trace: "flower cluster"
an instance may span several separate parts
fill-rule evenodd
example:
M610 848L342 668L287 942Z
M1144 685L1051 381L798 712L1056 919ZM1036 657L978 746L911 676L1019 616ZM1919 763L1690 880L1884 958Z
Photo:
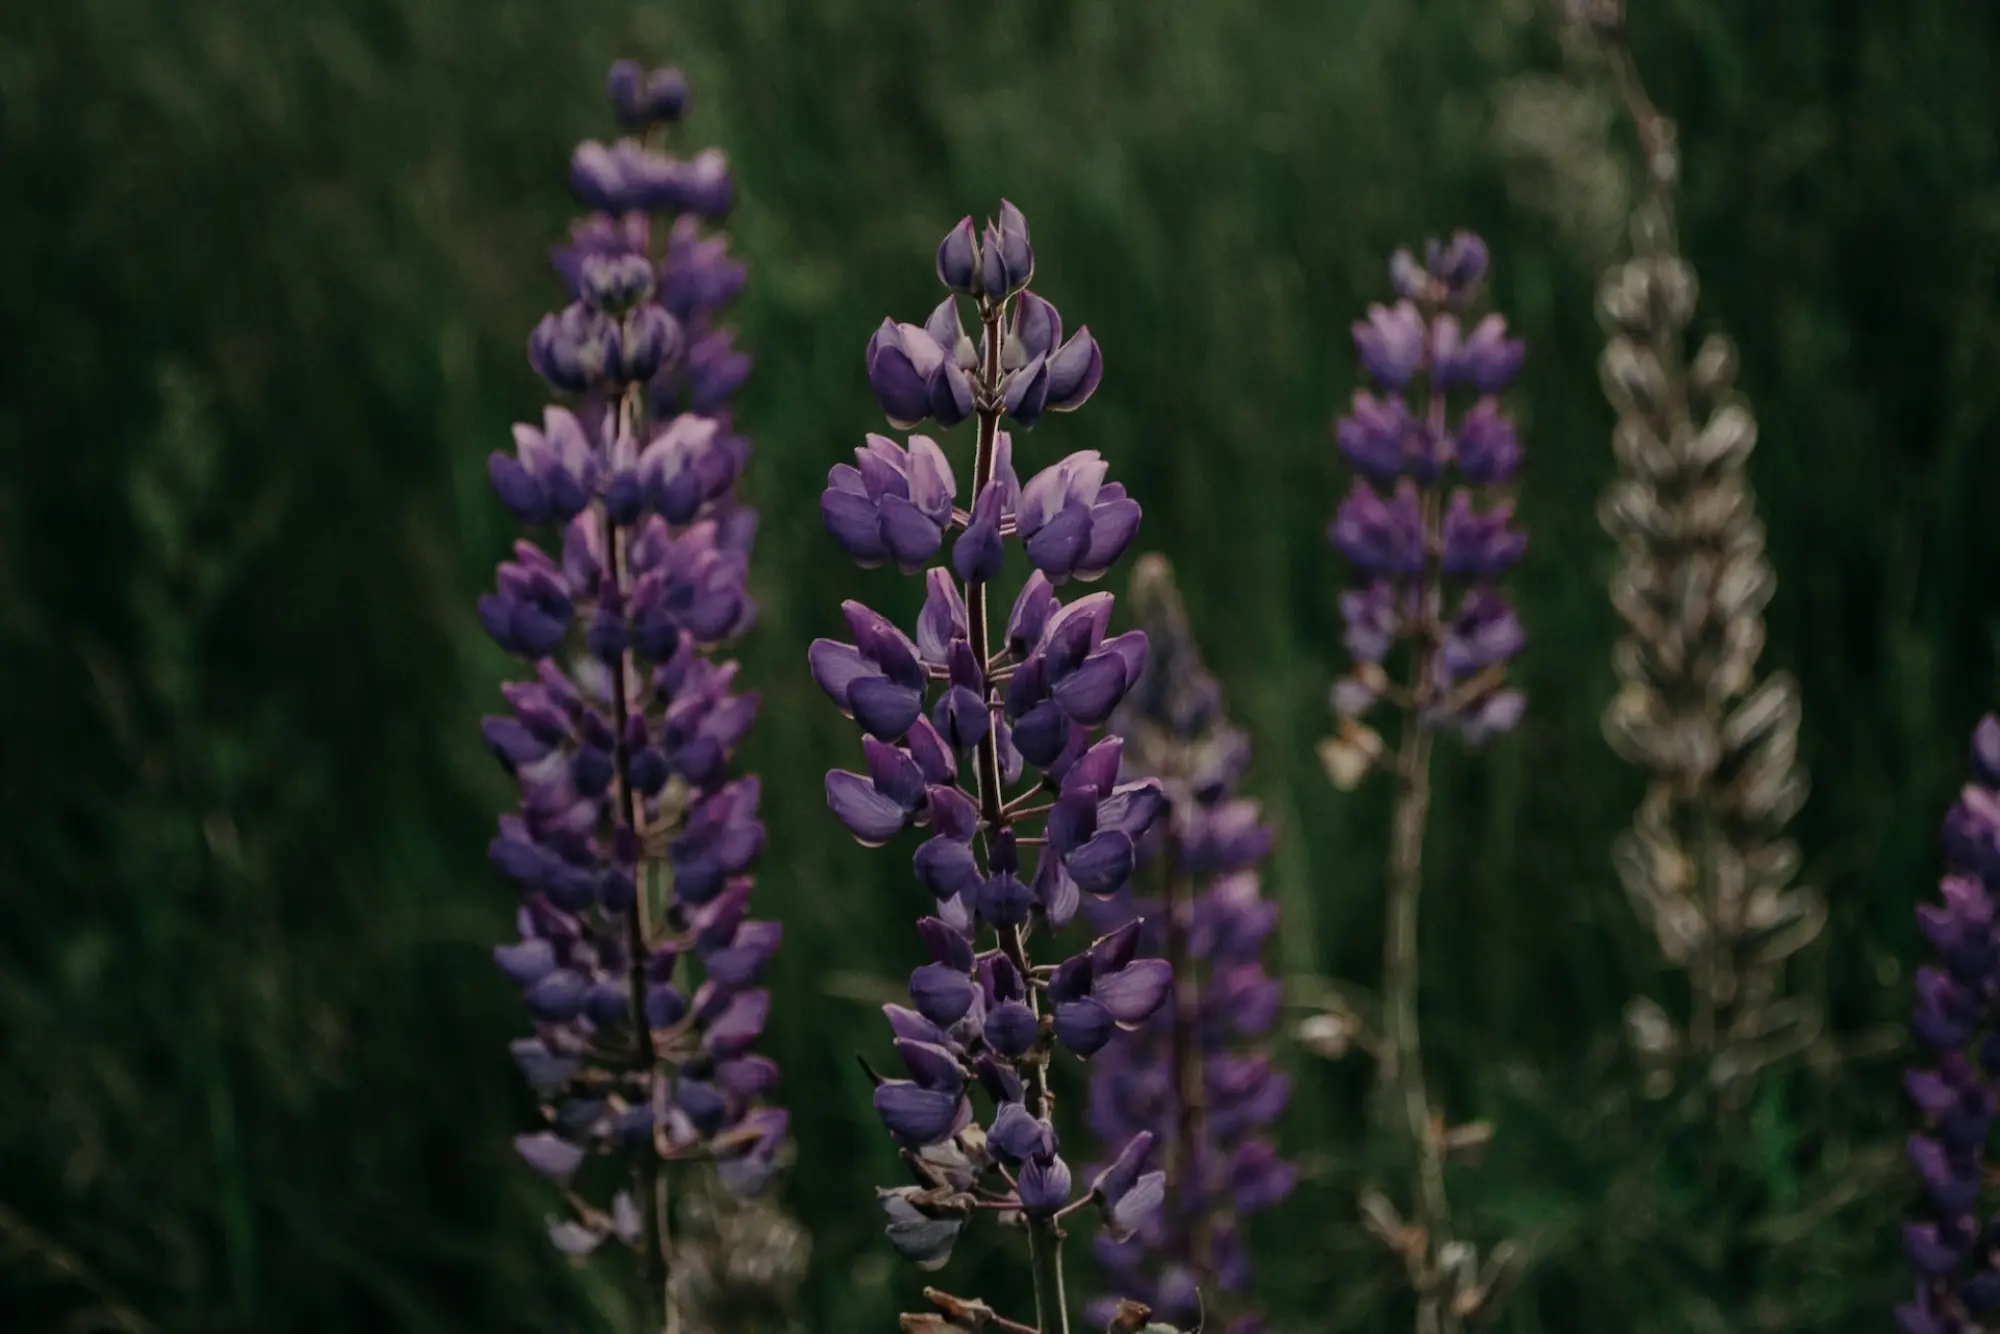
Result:
M937 274L950 293L922 326L885 321L867 345L867 374L887 419L901 429L978 420L967 494L943 447L931 435L869 436L852 463L833 466L821 506L829 532L858 563L925 572L926 596L912 636L857 601L843 607L852 642L819 639L809 650L813 678L862 729L862 771L831 771L825 786L830 809L863 844L881 845L913 825L926 830L913 869L935 906L917 925L930 960L910 976L909 1005L886 1007L904 1077L878 1080L874 1106L913 1170L916 1184L880 1192L895 1247L925 1267L940 1266L975 1208L1024 1216L1029 1226L1039 1318L1044 1334L1066 1329L1057 1218L1094 1200L1115 1235L1126 1236L1161 1199L1162 1176L1141 1171L1149 1140L1140 1135L1078 1196L1052 1121L1048 1068L1054 1046L1087 1057L1159 1009L1172 983L1166 963L1139 957L1140 925L1134 921L1052 967L1031 962L1033 936L1071 921L1085 895L1108 896L1126 884L1145 834L1167 805L1157 780L1123 781L1123 743L1090 738L1144 673L1146 637L1109 633L1112 597L1101 592L1062 603L1057 586L1104 573L1135 534L1140 512L1095 453L1076 453L1020 482L1003 418L1025 431L1045 412L1080 408L1101 378L1102 356L1086 328L1065 338L1056 307L1027 289L1035 264L1026 219L1005 203L981 235L966 218L938 246ZM1033 566L995 642L987 599L1014 538ZM972 298L980 321L977 341L963 330L960 299ZM975 1117L975 1089L993 1110Z
M2000 1050L1995 1038L1996 994L2000 994L2000 930L1996 930L1996 904L2000 902L2000 719L1988 714L1975 729L1972 750L1972 779L1946 817L1942 836L1949 867L1941 885L1941 903L1918 908L1919 928L1939 957L1919 970L1912 1031L1931 1062L1906 1074L1905 1088L1924 1119L1924 1130L1909 1140L1909 1158L1922 1184L1931 1219L1905 1226L1905 1249L1919 1276L1916 1297L1896 1310L1898 1326L1905 1334L1981 1334L2000 1313L2000 1213L1982 1223L1977 1201L1986 1173L1983 1148L1995 1116Z
M754 612L743 583L755 516L734 498L748 443L733 433L723 401L749 365L712 322L743 280L724 238L701 230L729 201L728 172L713 153L683 164L653 143L685 100L679 73L619 63L608 86L621 121L647 137L579 147L571 174L592 211L554 257L573 303L540 323L529 342L531 364L569 401L514 431L515 451L492 455L489 472L498 496L523 524L554 536L549 547L523 539L478 607L481 621L501 647L534 661L533 677L502 688L511 712L484 720L486 741L521 786L520 808L501 818L490 858L522 891L518 942L496 949L498 964L521 989L535 1032L514 1044L515 1058L543 1100L548 1127L517 1142L530 1166L571 1189L575 1215L551 1224L556 1245L580 1256L614 1236L644 1253L654 1278L665 1279L657 1193L665 1160L708 1158L725 1184L748 1191L770 1174L787 1117L764 1103L778 1070L749 1050L765 1024L769 994L755 985L779 943L780 926L747 917L751 866L763 839L756 778L730 778L727 761L756 714L756 697L734 690L735 666L707 655L746 627ZM576 1185L598 1155L629 1161L634 1183L600 1208Z
M1805 801L1809 782L1797 755L1801 708L1797 683L1785 672L1758 676L1766 607L1777 587L1746 466L1757 441L1757 421L1734 383L1736 354L1724 334L1708 334L1690 358L1684 349L1698 294L1697 274L1677 251L1665 202L1654 199L1634 220L1638 253L1604 275L1597 306L1608 339L1600 364L1602 383L1618 418L1613 440L1620 472L1600 504L1600 519L1621 550L1610 596L1625 629L1612 656L1621 687L1604 713L1603 730L1614 751L1648 776L1647 794L1613 854L1620 881L1667 962L1687 973L1691 1005L1681 1023L1646 997L1628 1006L1628 1025L1656 1090L1671 1087L1677 1063L1734 1101L1747 1095L1760 1068L1804 1048L1819 1032L1818 1010L1805 997L1782 995L1782 963L1817 936L1826 913L1819 893L1794 883L1799 849L1782 831Z
M1415 704L1422 726L1452 726L1471 742L1511 728L1522 715L1523 697L1501 686L1505 664L1524 644L1524 633L1497 584L1525 551L1526 538L1512 526L1513 505L1504 499L1482 507L1466 485L1445 488L1447 468L1473 487L1495 487L1509 482L1522 456L1513 426L1494 398L1516 374L1525 352L1500 315L1490 313L1466 330L1460 316L1479 294L1489 261L1485 245L1462 231L1447 244L1431 241L1421 263L1407 249L1394 255L1390 272L1400 298L1394 306L1374 305L1352 331L1360 361L1381 392L1359 391L1335 430L1339 448L1360 474L1330 529L1331 542L1352 567L1360 582L1339 601L1354 670L1336 685L1331 699L1341 727L1324 752L1330 772L1341 786L1354 786L1382 753L1381 740L1361 720L1382 699ZM1391 683L1385 661L1400 642L1414 647L1417 667L1407 688ZM1452 398L1472 400L1453 417Z
M1240 1298L1250 1278L1240 1220L1283 1199L1296 1181L1296 1170L1265 1135L1288 1101L1291 1080L1272 1066L1262 1044L1277 1019L1281 988L1262 968L1263 947L1277 920L1277 906L1260 896L1257 868L1273 838L1255 802L1234 794L1249 757L1248 738L1226 720L1220 687L1204 666L1166 559L1148 554L1134 572L1129 600L1153 650L1149 669L1112 724L1125 739L1128 770L1159 777L1171 809L1141 847L1141 866L1157 871L1157 889L1142 899L1135 887L1093 904L1088 915L1099 929L1120 929L1142 919L1141 950L1169 961L1177 982L1174 1000L1137 1031L1117 1036L1094 1065L1089 1118L1092 1133L1113 1147L1147 1133L1166 1162L1167 1204L1126 1241L1100 1238L1098 1253L1123 1296L1143 1301L1169 1323L1190 1328L1216 1311L1219 1292ZM1240 1308L1224 1327L1228 1334L1250 1334L1263 1326ZM1093 1314L1110 1320L1117 1300L1106 1297Z
M1408 1228L1379 1191L1364 1196L1364 1215L1391 1223L1370 1228L1402 1259L1418 1302L1417 1327L1455 1334L1473 1314L1494 1312L1513 1249L1503 1241L1481 1271L1473 1244L1454 1238L1444 1177L1445 1123L1427 1091L1421 1048L1419 930L1423 847L1431 793L1431 752L1441 730L1475 744L1518 723L1526 704L1520 692L1504 687L1506 665L1526 639L1498 583L1525 552L1526 538L1512 527L1512 501L1479 504L1468 485L1445 486L1447 468L1471 486L1495 487L1509 482L1522 457L1515 430L1494 396L1515 376L1525 352L1499 315L1487 314L1466 331L1461 319L1480 294L1489 255L1479 238L1459 231L1448 244L1430 240L1421 262L1407 249L1393 255L1389 272L1400 299L1394 307L1376 305L1352 328L1360 361L1382 393L1359 392L1335 432L1340 449L1361 474L1331 527L1330 538L1361 581L1340 599L1352 669L1331 691L1339 731L1322 744L1322 759L1337 786L1355 788L1387 756L1384 742L1362 718L1385 701L1400 717L1399 751L1389 767L1395 784L1386 897L1380 1034L1373 1041L1379 1107L1397 1110L1415 1154ZM1392 680L1387 660L1402 645L1405 679Z

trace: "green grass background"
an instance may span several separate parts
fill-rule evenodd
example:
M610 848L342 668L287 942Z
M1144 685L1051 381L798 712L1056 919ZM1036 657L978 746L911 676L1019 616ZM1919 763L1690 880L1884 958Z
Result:
M1173 553L1199 631L1260 751L1252 784L1283 832L1268 880L1286 915L1275 962L1290 976L1374 978L1385 802L1333 793L1313 756L1339 654L1325 522L1346 482L1326 429L1354 381L1347 323L1385 288L1388 249L1463 224L1492 241L1496 299L1532 342L1516 398L1526 439L1525 727L1483 760L1447 759L1432 833L1424 999L1438 1081L1456 1117L1493 1116L1496 1146L1457 1186L1472 1236L1524 1235L1537 1255L1504 1330L1878 1329L1899 1289L1899 1036L1914 948L1909 911L1938 873L1935 833L1972 722L2000 693L2000 10L1981 0L1632 0L1639 63L1684 132L1684 240L1705 284L1701 319L1735 334L1763 435L1753 465L1780 579L1765 662L1799 675L1814 795L1797 827L1832 921L1794 971L1846 1053L1774 1079L1728 1144L1729 1188L1694 1168L1602 1057L1635 988L1673 997L1610 874L1607 852L1639 789L1599 739L1613 623L1602 592L1613 554L1592 513L1611 468L1591 291L1620 242L1615 203L1631 150L1536 0L762 0L637 4L624 0L28 0L0 7L0 1329L31 1331L600 1331L631 1328L616 1284L567 1270L539 1241L545 1198L507 1148L530 1109L504 1054L518 1002L485 958L511 907L482 850L507 789L476 735L509 664L480 635L470 609L512 533L485 486L483 457L541 403L522 338L556 294L542 255L565 221L568 146L609 128L597 90L613 55L678 60L695 89L689 140L726 146L741 177L735 235L754 275L737 319L759 362L741 411L759 446L744 488L765 516L754 576L765 614L742 654L767 703L745 760L767 776L761 907L787 922L769 1048L784 1064L801 1154L786 1195L817 1243L801 1309L811 1331L887 1330L918 1285L882 1243L869 1188L895 1171L849 1053L884 1045L874 1008L912 963L914 890L899 859L856 849L823 810L819 775L855 748L802 669L845 595L909 612L912 588L838 561L815 512L826 468L877 423L859 358L873 324L929 309L936 237L1006 193L1033 219L1043 290L1106 347L1105 386L1087 410L1030 436L1025 463L1097 447L1147 508L1140 544ZM1282 1330L1408 1329L1390 1271L1353 1224L1353 1192L1381 1163L1360 1132L1364 1069L1286 1054L1299 1087L1284 1133L1310 1177L1257 1237L1262 1300ZM1022 1310L1012 1238L969 1247L950 1281ZM1552 160L1525 149L1551 124L1570 127Z

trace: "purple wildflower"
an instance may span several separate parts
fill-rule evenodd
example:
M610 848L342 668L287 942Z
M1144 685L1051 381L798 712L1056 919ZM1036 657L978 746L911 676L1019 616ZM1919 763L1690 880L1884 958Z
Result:
M573 304L543 320L530 341L530 361L570 401L515 429L515 452L494 454L489 471L503 504L551 542L521 541L478 610L499 645L534 661L533 676L502 688L511 712L484 720L486 741L522 788L519 809L501 818L490 857L522 889L518 942L498 947L495 961L522 990L535 1032L514 1045L514 1057L543 1100L548 1128L517 1143L534 1170L581 1190L597 1156L628 1161L633 1183L600 1209L575 1192L576 1216L551 1225L556 1245L579 1256L614 1236L641 1251L660 1301L668 1262L654 1198L668 1161L708 1159L724 1185L752 1191L773 1172L786 1114L765 1105L777 1067L750 1051L768 1016L769 994L757 985L780 941L780 926L748 917L752 865L763 840L755 778L730 778L727 761L755 717L757 697L735 690L736 666L708 655L747 627L755 612L743 585L755 518L734 496L748 444L732 432L724 402L748 366L714 322L743 279L722 235L703 235L700 218L718 215L729 189L719 155L684 162L633 139L581 146L572 165L576 190L593 209L554 257ZM676 118L686 92L679 73L619 62L607 83L619 119L634 128Z
M1987 1328L2000 1308L2000 1214L1981 1222L1977 1201L1985 1170L1983 1148L1996 1111L1994 982L2000 977L2000 931L1996 931L1996 899L2000 899L2000 718L1988 714L1974 731L1971 780L1945 818L1943 836L1948 868L1941 885L1941 903L1918 908L1918 926L1938 957L1918 971L1912 1029L1930 1064L1906 1072L1905 1088L1922 1115L1923 1129L1909 1140L1909 1159L1923 1187L1927 1219L1904 1226L1905 1250L1919 1278L1915 1300L1896 1308L1897 1325L1906 1334L1971 1334Z
M867 344L866 373L889 423L907 431L929 421L940 431L976 417L976 445L956 465L932 435L868 436L851 463L833 465L821 506L829 532L857 562L925 573L927 595L912 636L857 602L843 608L852 642L820 639L808 653L815 681L863 729L861 767L828 773L827 804L858 840L874 846L920 827L913 868L932 905L918 925L929 959L910 975L909 1006L886 1007L901 1074L877 1079L875 1107L918 1184L879 1192L892 1245L926 1269L943 1264L975 1208L1002 1209L1027 1220L1040 1328L1050 1334L1069 1328L1061 1297L1060 1218L1094 1202L1121 1235L1140 1225L1160 1196L1159 1175L1140 1171L1147 1136L1127 1163L1079 1186L1050 1122L1049 1064L1055 1046L1086 1057L1160 1010L1172 985L1164 962L1139 956L1139 924L1112 931L1054 967L1033 964L1032 941L1075 917L1083 898L1117 894L1166 799L1157 780L1126 778L1119 739L1089 740L1145 672L1146 636L1110 633L1111 594L1058 599L1058 583L1101 576L1135 535L1140 511L1093 450L1070 455L1019 481L1003 416L1024 431L1047 412L1080 408L1100 381L1103 357L1086 328L1065 337L1056 307L1026 287L1035 266L1025 217L1004 202L997 223L959 222L937 247L936 272L950 293L921 325L885 320ZM1033 567L997 639L989 598L1012 538ZM963 329L960 296L974 300L978 338Z
M1340 599L1356 670L1335 687L1332 701L1342 729L1326 746L1328 767L1345 787L1355 783L1382 751L1378 737L1360 721L1385 694L1384 659L1398 641L1417 647L1421 669L1411 688L1426 727L1448 726L1473 743L1512 727L1521 714L1522 697L1502 685L1502 669L1525 639L1497 584L1525 553L1526 537L1514 527L1512 501L1475 499L1475 489L1504 485L1521 461L1515 430L1493 396L1513 377L1525 354L1521 341L1507 337L1505 318L1489 314L1464 330L1460 316L1478 297L1489 259L1483 241L1463 231L1447 243L1430 241L1423 260L1399 250L1390 267L1401 300L1392 308L1377 306L1353 330L1360 361L1381 392L1355 394L1351 411L1335 425L1336 443L1359 472L1328 533L1333 545L1353 568L1358 588ZM1454 468L1467 485L1449 485L1445 473ZM1475 395L1454 416L1459 391Z
M1389 263L1398 304L1374 307L1353 329L1359 360L1379 391L1355 395L1352 412L1335 426L1336 442L1359 473L1330 530L1331 543L1353 568L1353 585L1339 600L1352 668L1331 690L1339 731L1321 745L1329 776L1342 788L1356 787L1377 766L1391 768L1395 787L1384 943L1381 1032L1374 1045L1383 1105L1397 1107L1417 1159L1411 1194L1411 1247L1395 1240L1417 1295L1419 1329L1456 1329L1464 1316L1493 1309L1511 1249L1503 1242L1482 1274L1472 1244L1451 1236L1442 1154L1421 1060L1418 940L1424 830L1429 808L1431 751L1438 731L1448 729L1474 744L1517 725L1525 705L1520 692L1503 687L1505 667L1526 637L1498 584L1526 550L1509 500L1477 500L1473 489L1507 483L1520 460L1519 442L1493 396L1510 382L1525 354L1500 315L1471 318L1490 261L1485 243L1462 231L1448 242L1430 241L1422 258L1400 250ZM1362 720L1386 700L1401 714L1399 751L1391 761L1384 739ZM1249 1086L1242 1095L1252 1107L1269 1095ZM1376 1233L1391 1239L1401 1235L1401 1222ZM1252 1196L1264 1178L1251 1174Z
M1092 924L1106 930L1143 918L1141 950L1169 962L1178 985L1172 1002L1136 1031L1115 1036L1093 1068L1088 1122L1101 1142L1114 1149L1148 1133L1166 1168L1166 1206L1144 1222L1100 1235L1097 1251L1123 1296L1141 1301L1175 1327L1193 1328L1225 1293L1237 1302L1226 1330L1254 1329L1254 1318L1239 1305L1250 1274L1240 1224L1286 1196L1297 1176L1265 1135L1289 1099L1290 1080L1272 1066L1262 1046L1277 1013L1278 984L1263 972L1262 951L1278 917L1276 905L1260 896L1256 869L1273 839L1255 802L1234 794L1249 757L1249 739L1225 717L1220 687L1205 668L1166 559L1149 554L1135 570L1130 596L1153 649L1152 662L1112 725L1126 738L1128 768L1160 778L1170 813L1140 847L1140 866L1158 872L1156 893L1142 899L1134 888L1092 906ZM1117 1300L1106 1296L1093 1305L1093 1324L1109 1322Z

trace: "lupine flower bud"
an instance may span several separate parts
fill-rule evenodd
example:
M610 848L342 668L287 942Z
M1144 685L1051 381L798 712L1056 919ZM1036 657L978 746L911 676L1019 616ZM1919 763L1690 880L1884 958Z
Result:
M655 122L669 122L679 119L684 109L687 93L685 78L678 69L669 68L646 70L636 61L622 60L613 65L607 77L607 97L619 122L628 128L638 129Z
M1410 380L1424 359L1427 331L1414 303L1405 299L1392 309L1377 304L1370 307L1365 321L1354 323L1353 332L1358 354L1365 369L1389 389L1399 389Z
M770 1177L786 1118L761 1104L775 1084L776 1066L748 1051L769 1018L769 993L755 986L782 938L779 925L747 918L751 866L763 843L755 779L728 779L728 758L754 718L756 698L733 691L734 665L710 662L703 650L743 631L754 611L743 585L754 521L732 494L747 444L706 414L654 419L658 401L688 397L682 363L691 336L705 357L695 398L715 410L747 369L712 323L742 275L690 216L675 221L668 260L655 258L653 211L710 211L729 188L719 155L681 164L632 140L580 146L571 162L573 185L597 214L577 224L554 259L572 303L541 321L529 341L530 362L556 390L578 396L577 408L548 407L539 427L516 426L514 451L488 460L495 492L523 524L561 524L558 554L523 540L479 604L480 621L502 648L537 660L533 677L502 688L512 713L483 720L487 744L520 786L520 808L500 818L489 859L520 888L519 941L495 949L495 963L518 989L537 1033L512 1045L513 1056L545 1105L547 1128L516 1142L530 1168L578 1192L590 1157L626 1159L643 1194L676 1158L708 1156L723 1184L751 1190ZM596 1253L607 1236L668 1260L653 1224L657 1201L623 1191L550 1223L551 1242L574 1257ZM686 94L679 75L620 61L606 81L616 111L629 126L674 119ZM655 859L671 867L672 897L659 910L642 903L639 887Z
M967 215L940 242L937 254L937 274L941 283L956 292L975 297L980 296L984 288L981 279L981 259L976 232L971 218Z

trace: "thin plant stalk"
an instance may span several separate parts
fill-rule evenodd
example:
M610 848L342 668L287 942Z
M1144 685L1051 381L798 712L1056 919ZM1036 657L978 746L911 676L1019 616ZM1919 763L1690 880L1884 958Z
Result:
M1053 1217L1036 1217L1029 1220L1030 1262L1038 1325L1043 1334L1069 1334L1062 1257L1062 1229ZM990 855L993 840L1014 818L1006 809L998 742L998 722L1003 712L1001 685L988 673L984 692L989 717L993 720L977 748L977 794ZM977 497L995 478L1001 405L997 400L981 402L978 408L973 493ZM991 659L987 582L969 579L963 585L974 659L983 664ZM999 385L1004 301L981 301L983 355L980 375L985 386ZM1030 1114L1045 1121L1053 1118L1054 1100L1048 1081L1049 1051L1044 1047L1024 1061L1025 1103ZM1033 975L1022 928L1001 931L1002 945L1023 977ZM1039 992L1030 988L1027 1002L1040 1021Z

